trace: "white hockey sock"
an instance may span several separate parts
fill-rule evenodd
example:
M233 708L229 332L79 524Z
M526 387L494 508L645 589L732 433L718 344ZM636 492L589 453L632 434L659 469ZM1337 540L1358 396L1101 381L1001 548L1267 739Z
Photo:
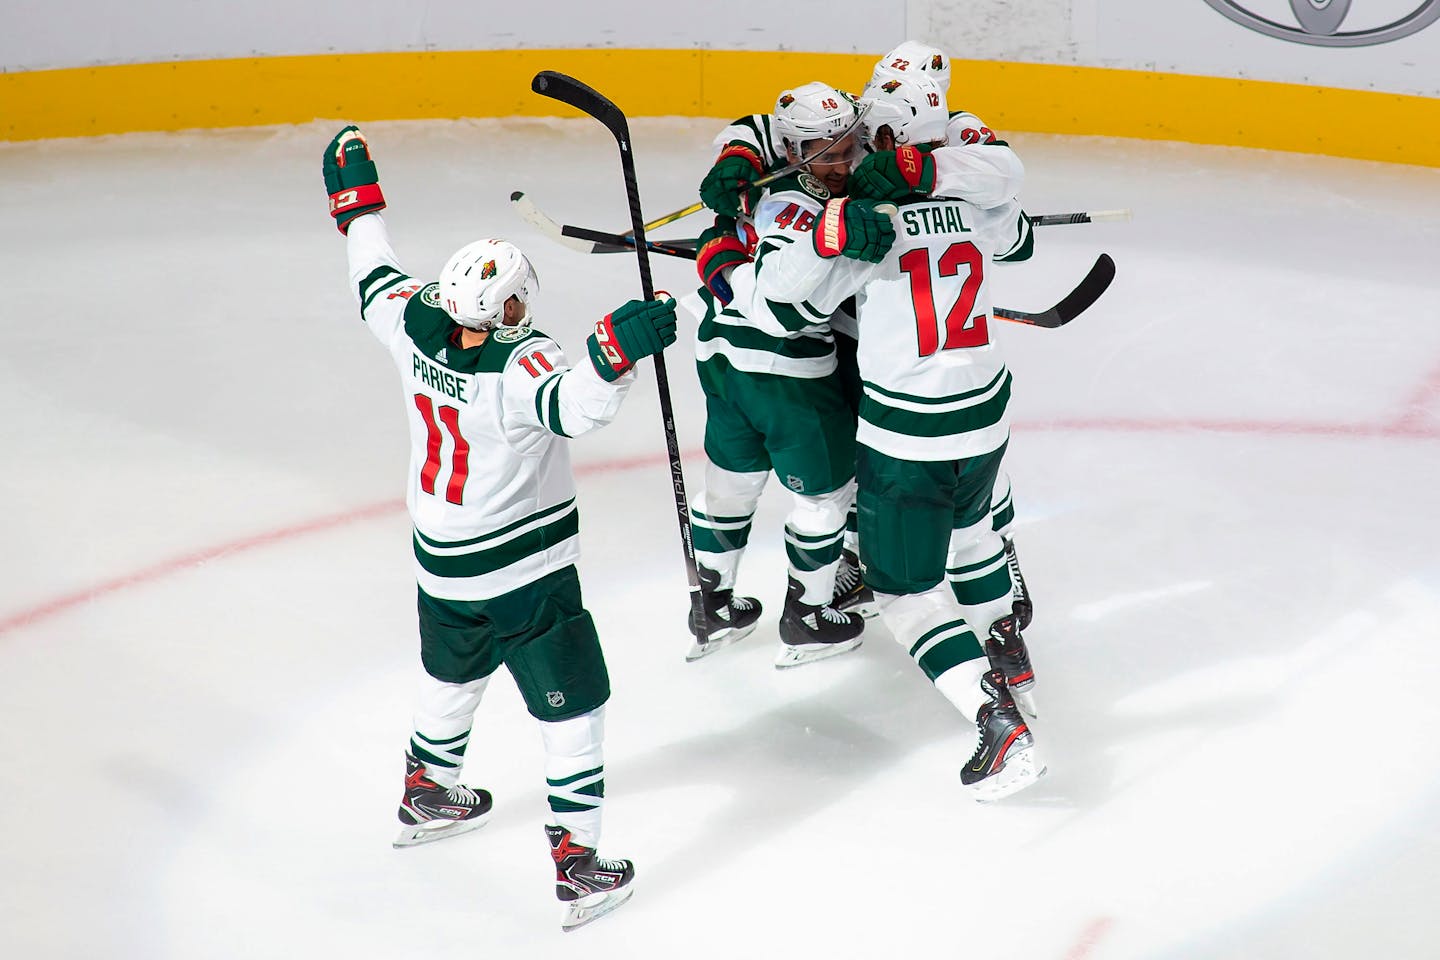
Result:
M947 557L947 579L968 621L982 640L989 635L991 623L1012 613L1012 584L1004 550L1004 542L991 526L991 518L987 517L975 526L952 531Z
M691 520L697 563L720 574L719 589L733 588L737 570L749 537L753 515L768 476L765 472L741 473L725 470L707 461L704 488L692 497Z
M988 659L983 658L967 661L956 665L934 679L935 686L970 722L975 722L979 709L987 699L978 682L989 669Z
M424 764L430 779L442 786L451 787L457 785L473 723L473 717L488 682L488 677L464 684L452 683L435 679L422 671L409 749L411 754Z
M793 505L785 526L785 535L789 576L802 585L801 602L814 606L827 605L833 597L835 576L840 562L845 532L846 514L854 501L855 485L852 480L839 490L816 496L795 494Z
M943 694L972 721L983 698L978 689L978 679L989 667L981 644L967 622L949 587L943 583L921 593L900 595L876 593L881 618L892 634ZM973 694L964 688L967 680L976 688Z
M601 826L601 811L604 795L604 765L603 761L604 705L588 713L568 720L540 723L546 754L545 766L552 822L570 831L576 843L593 848L598 844Z

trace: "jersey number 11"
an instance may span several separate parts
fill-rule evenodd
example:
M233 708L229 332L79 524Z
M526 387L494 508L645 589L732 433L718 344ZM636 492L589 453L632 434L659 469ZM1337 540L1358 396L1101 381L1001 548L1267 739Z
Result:
M447 502L462 506L464 486L468 477L468 457L470 446L460 433L458 420L459 409L446 405L438 407L439 425L436 418L437 411L430 397L423 394L415 394L414 403L427 427L427 458L421 472L420 481L422 491L431 495L436 495L436 479L441 466L440 455L442 440L440 425L442 423L453 440L453 451L451 459L451 473L445 492Z

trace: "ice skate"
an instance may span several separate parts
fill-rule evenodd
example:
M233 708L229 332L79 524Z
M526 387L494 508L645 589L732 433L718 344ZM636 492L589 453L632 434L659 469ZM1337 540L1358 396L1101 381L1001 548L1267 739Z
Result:
M405 791L398 812L398 817L405 826L392 845L397 849L422 844L472 831L485 824L492 806L492 798L489 792L459 785L449 788L443 787L428 778L423 764L407 751Z
M961 772L962 782L977 802L988 802L1008 796L1035 782L1047 771L1037 752L1032 735L1010 694L1003 675L999 670L992 670L979 681L988 701L980 707L976 720L978 743L973 754Z
M834 597L829 605L841 613L857 613L867 619L872 618L878 614L878 606L875 601L873 591L863 583L858 556L852 551L844 550L836 575Z
M1033 694L1035 678L1026 646L1023 639L1017 615L1011 615L992 623L984 647L992 668L1004 674L1006 683L1019 708L1030 718L1038 716Z
M759 601L749 597L734 597L731 589L718 589L719 574L700 565L698 572L701 585L701 599L704 607L708 630L707 636L700 639L692 610L689 621L690 634L696 639L686 657L687 662L698 660L749 635L754 630L763 610Z
M1012 609L1021 630L1027 629L1033 618L1033 602L1019 565L1018 556L1013 539L1006 538L1003 542L1007 565L1009 569L1013 587L1013 596Z
M556 868L556 896L567 905L561 928L567 932L599 919L625 903L633 893L634 866L630 860L613 860L597 858L594 849L574 843L570 832L562 827L546 825L545 829Z
M856 649L861 643L864 620L858 613L843 613L828 605L810 605L800 601L804 587L797 581L791 578L779 627L781 646L774 663L779 670L835 656Z

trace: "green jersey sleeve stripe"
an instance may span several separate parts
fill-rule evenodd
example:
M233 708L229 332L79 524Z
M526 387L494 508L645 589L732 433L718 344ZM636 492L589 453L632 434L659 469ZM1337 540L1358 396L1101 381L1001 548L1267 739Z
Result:
M559 379L562 373L555 373L544 381L535 392L535 407L537 420L548 430L561 436L569 436L560 429L558 394Z
M370 306L377 295L407 279L405 275L387 265L379 267L360 282L359 287L360 296L362 301L362 312Z

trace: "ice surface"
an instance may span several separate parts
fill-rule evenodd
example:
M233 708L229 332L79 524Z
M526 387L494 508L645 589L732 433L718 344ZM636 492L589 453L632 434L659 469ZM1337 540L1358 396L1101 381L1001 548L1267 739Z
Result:
M780 491L767 493L739 584L770 611L753 637L698 664L685 664L685 580L652 382L637 387L616 425L578 442L586 598L602 631L612 672L604 852L637 860L637 897L613 918L564 938L541 827L546 811L539 738L508 678L491 684L470 749L470 778L496 794L494 822L478 833L423 849L391 850L417 649L403 485L405 426L389 360L358 323L319 177L319 153L338 123L297 127L0 145L1 422L0 731L4 954L42 958L419 957L792 957L1179 958L1428 956L1440 934L1440 740L1440 559L1440 170L1218 148L1018 134L1031 212L1133 207L1133 223L1046 228L1035 260L997 273L998 302L1030 311L1052 305L1102 249L1116 257L1120 278L1098 306L1064 330L1001 329L1015 374L1017 541L1038 606L1031 642L1050 777L1009 801L979 808L962 795L957 774L968 731L878 625L857 653L782 674L770 666L784 579ZM543 241L507 209L517 188L564 221L622 229L626 210L613 140L591 121L370 124L397 251L413 273L432 276L453 249L480 235L506 235L528 248L543 279L537 321L579 357L587 324L640 289L632 257L581 255ZM634 124L645 211L652 217L691 202L718 122L667 120ZM703 416L687 339L668 354L683 449L698 452ZM657 259L657 283L677 292L694 286L689 264ZM658 233L694 236L697 216Z

